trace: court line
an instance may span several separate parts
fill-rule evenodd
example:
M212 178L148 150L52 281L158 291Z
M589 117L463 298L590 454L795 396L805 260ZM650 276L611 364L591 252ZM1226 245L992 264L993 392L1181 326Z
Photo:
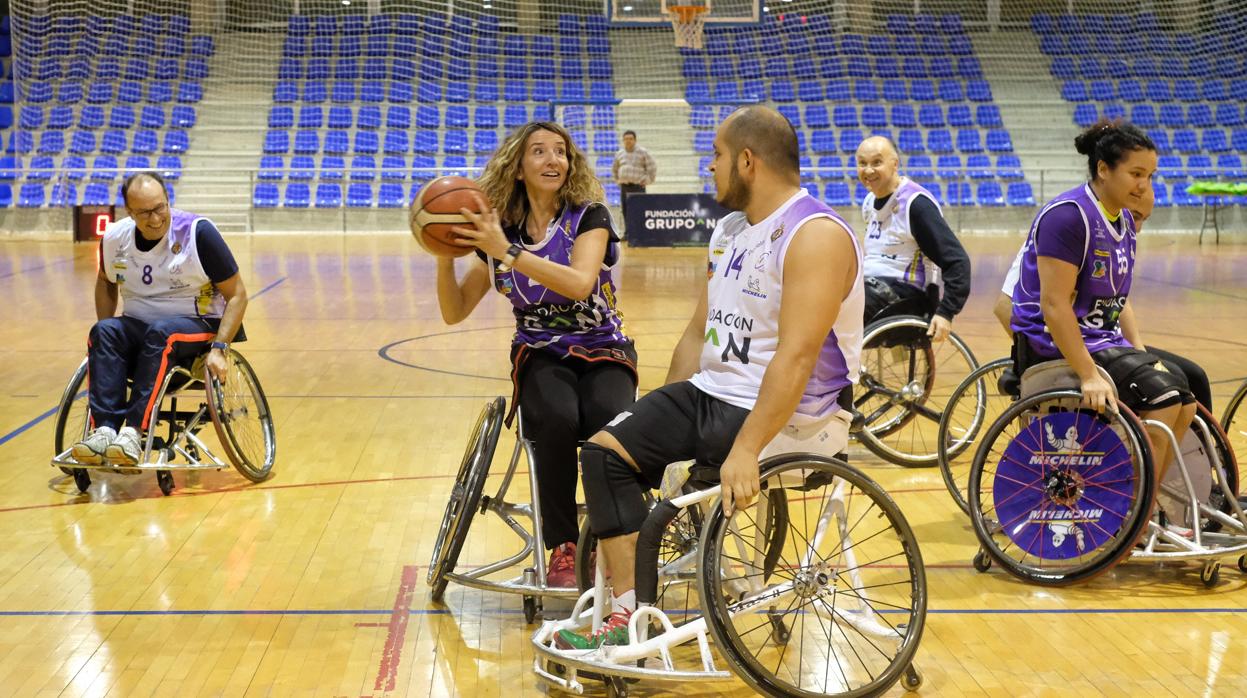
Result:
M172 616L372 616L395 615L395 609L289 609L283 610L243 609L95 610L89 611L57 610L0 611L0 617ZM927 609L928 615L1100 615L1116 614L1149 615L1208 613L1223 614L1247 614L1247 607L1129 608L1060 608L1042 609L1038 608L964 609ZM406 609L407 616L434 616L453 615L455 609L442 608ZM522 609L491 609L487 611L471 611L481 616L506 615L518 615L523 613ZM391 627L392 623L368 624L363 627Z
M26 272L39 270L72 262L78 257L71 257L46 263L37 266L19 269L0 275L0 280L8 279Z
M382 656L374 686L374 691L393 691L396 686L397 671L401 660L401 653L404 645L408 619L411 615L411 604L413 593L418 583L417 566L403 566L400 588L397 592L388 627L386 639L383 647Z
M6 434L0 438L0 447L9 441L35 426L45 419L56 413L58 405L38 416L25 424ZM271 290L275 287L287 280L288 277L281 277L281 278L269 284L250 298L255 298ZM81 394L74 399L79 399L83 396Z

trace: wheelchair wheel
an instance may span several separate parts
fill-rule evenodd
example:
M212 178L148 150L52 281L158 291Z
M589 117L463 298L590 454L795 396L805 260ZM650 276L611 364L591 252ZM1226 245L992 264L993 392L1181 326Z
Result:
M85 393L88 367L88 360L84 358L79 365L63 392L57 407L54 436L54 455L59 455L86 436L89 430L89 408ZM65 475L76 475L73 468L59 467Z
M1012 403L1012 397L1002 392L998 385L1001 375L1012 366L1012 359L1004 358L984 364L970 374L953 392L941 418L937 438L937 460L948 491L959 508L968 515L970 511L967 499L969 473L974 453L972 446L981 434Z
M276 439L271 412L258 378L244 357L231 349L228 363L229 371L223 384L205 370L205 383L210 414L220 441L225 449L227 457L239 473L252 482L260 482L268 478L275 459Z
M1233 448L1225 432L1203 405L1197 403L1197 415L1207 427L1211 443L1206 440L1203 432L1193 425L1184 441L1183 458L1191 466L1195 458L1209 468L1207 475L1211 483L1206 503L1213 508L1231 516L1233 511L1226 492L1216 472L1211 469L1212 463L1209 453L1215 453L1224 470L1229 490L1237 496L1240 483L1237 461ZM1201 526L1202 530L1209 532L1221 531L1222 525L1216 520L1204 519ZM1192 437L1199 447L1194 454L1184 447ZM1176 515L1180 509L1176 509L1168 512ZM1170 473L1176 469L1171 464ZM1162 497L1163 493L1158 493L1158 498Z
M1224 431L1236 462L1247 462L1247 406L1243 405L1247 397L1247 381L1244 382L1235 393L1228 404L1220 424Z
M863 426L857 437L869 451L889 462L910 467L936 466L938 455L936 434L941 417L954 390L978 365L971 350L956 334L950 334L946 341L934 344L926 334L928 322L920 317L897 317L878 322L866 330L861 361L860 394L855 395L855 409L863 415Z
M708 627L718 650L737 675L760 694L772 696L878 695L900 680L911 664L922 635L926 612L926 579L916 538L895 502L870 478L839 461L801 453L770 459L762 465L761 484L765 491L780 489L787 492L788 535L772 575L765 579L758 570L766 553L751 543L761 535L754 507L725 516L717 504L711 509L703 533L699 589ZM777 642L776 618L787 628L786 642ZM740 597L730 592L742 581L751 591Z
M486 404L470 433L466 449L434 545L427 581L432 588L431 597L434 602L441 602L448 580L446 575L453 571L467 536L471 521L478 510L489 468L493 458L503 423L505 408L505 399L498 397Z
M1100 414L1082 407L1079 391L1063 390L1036 394L1012 404L986 433L977 450L970 472L968 497L972 522L983 552L1020 580L1056 587L1086 581L1108 570L1129 553L1146 526L1154 504L1155 486L1151 447L1142 422L1121 403L1116 414Z

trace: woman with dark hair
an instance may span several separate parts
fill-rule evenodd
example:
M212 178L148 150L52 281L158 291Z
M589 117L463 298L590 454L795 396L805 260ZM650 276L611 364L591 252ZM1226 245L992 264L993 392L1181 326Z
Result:
M546 581L551 587L574 587L575 542L578 536L576 502L578 445L634 402L637 382L636 354L618 309L613 271L620 259L620 248L601 188L586 158L561 125L534 121L514 131L495 152L478 181L488 200L479 202L480 215L464 211L473 225L457 228L462 244L477 248L462 279L457 277L454 258L437 258L437 295L444 322L454 325L467 317L492 286L511 301L517 325L511 348L513 394L511 419L517 406L521 408L524 435L534 446L545 545L552 550Z
M1076 150L1087 157L1090 181L1056 197L1039 211L1022 254L1019 278L1013 292L1012 330L1015 334L1015 351L1020 370L1041 361L1064 357L1079 376L1084 404L1099 411L1110 409L1113 389L1096 368L1101 365L1112 379L1120 400L1141 418L1162 421L1181 440L1195 415L1195 399L1182 372L1147 352L1128 298L1135 264L1136 224L1130 210L1141 208L1157 166L1157 151L1151 140L1132 124L1101 120L1075 138ZM1151 427L1157 482L1161 482L1173 455L1168 438Z

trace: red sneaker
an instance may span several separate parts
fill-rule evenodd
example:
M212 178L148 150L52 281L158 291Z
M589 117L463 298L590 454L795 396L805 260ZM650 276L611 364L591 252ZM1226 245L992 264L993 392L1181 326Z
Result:
M547 569L546 586L553 588L577 588L575 572L576 548L575 543L568 542L558 546L552 550Z

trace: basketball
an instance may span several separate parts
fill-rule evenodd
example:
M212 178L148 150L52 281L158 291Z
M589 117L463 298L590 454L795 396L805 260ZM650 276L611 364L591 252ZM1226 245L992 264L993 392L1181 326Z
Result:
M456 245L453 241L461 236L453 232L453 227L472 225L460 212L460 208L478 212L479 206L473 194L479 195L483 201L487 197L473 180L459 176L446 176L437 179L422 187L412 202L411 230L418 243L429 253L441 257L461 257L472 253L475 248Z

